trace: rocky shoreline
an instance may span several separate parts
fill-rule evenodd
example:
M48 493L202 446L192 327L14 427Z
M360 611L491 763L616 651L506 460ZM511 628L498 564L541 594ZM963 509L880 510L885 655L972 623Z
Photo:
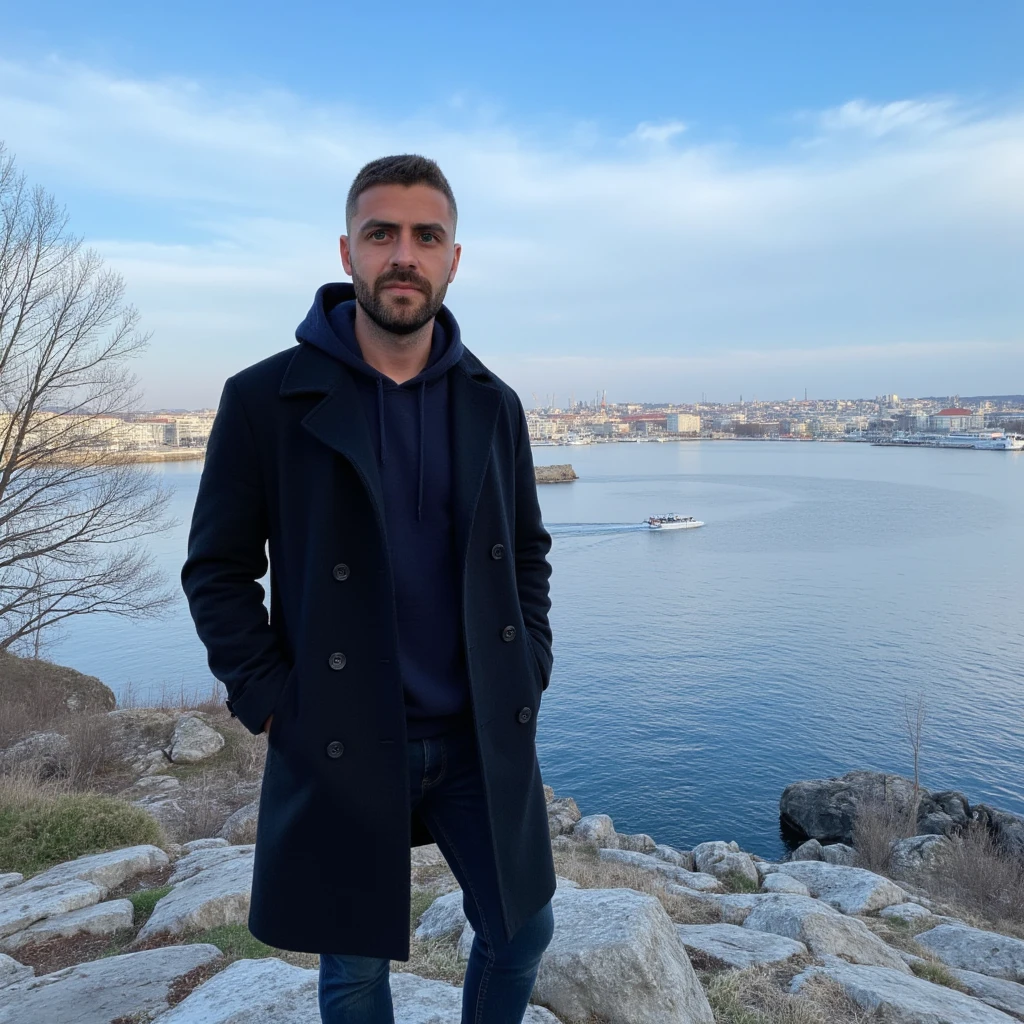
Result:
M781 795L781 818L807 839L783 860L768 861L722 838L678 850L646 834L620 834L607 814L582 814L574 799L546 789L551 845L558 875L554 938L544 957L527 1020L531 1024L743 1024L891 1022L895 1024L984 1024L1024 1020L1024 925L1001 929L946 902L940 879L963 829L986 828L1010 857L1024 819L970 802L964 794L918 790L918 833L892 842L892 869L885 875L859 865L857 811L882 795L897 812L914 804L913 782L895 775L854 771L843 777L795 782ZM0 1024L40 1024L66 1020L86 1024L316 1024L317 957L266 948L247 934L247 919L265 740L249 735L212 703L198 708L109 708L98 690L89 698L125 773L116 781L116 798L158 821L167 841L132 843L23 872L0 862ZM392 965L396 1020L405 1024L455 1024L460 1018L461 979L472 938L459 888L436 846L412 852L411 960ZM55 728L23 737L0 752L0 772L57 773L77 739ZM209 804L197 814L196 793L205 792Z
M562 483L571 482L579 478L570 464L558 464L560 465L535 466L535 476L537 484Z

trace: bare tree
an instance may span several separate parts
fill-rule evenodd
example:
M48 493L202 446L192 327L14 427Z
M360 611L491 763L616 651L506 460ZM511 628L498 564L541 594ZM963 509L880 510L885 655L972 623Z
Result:
M141 538L174 525L165 515L170 495L149 470L133 465L119 443L125 426L119 415L138 407L141 393L127 363L147 345L148 337L138 332L138 312L124 301L124 281L68 231L68 216L44 188L31 188L0 141L0 648L39 654L42 637L73 616L102 612L131 617L158 612L172 599L164 575L157 570Z
M911 835L916 832L917 819L920 806L920 757L924 725L927 716L924 695L919 693L915 704L911 706L909 699L904 695L905 725L913 759L913 797L912 804L908 811L908 824L912 830Z

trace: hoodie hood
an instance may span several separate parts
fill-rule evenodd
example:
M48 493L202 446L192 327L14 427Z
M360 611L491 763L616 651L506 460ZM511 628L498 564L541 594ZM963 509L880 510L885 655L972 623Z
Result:
M301 343L311 344L337 359L353 371L392 387L413 387L436 380L454 366L461 358L464 351L459 326L450 311L443 305L435 318L430 355L426 366L417 376L398 385L364 361L355 335L354 326L356 303L354 286L346 282L333 282L322 285L317 291L309 311L296 330L296 339Z
M371 386L375 392L375 407L379 445L379 459L382 471L386 470L388 457L388 404L407 399L408 392L415 392L417 403L414 428L417 433L418 458L415 503L417 521L422 521L425 455L424 448L427 386L441 382L447 373L461 359L464 352L458 325L450 311L444 305L435 317L430 354L426 365L417 376L398 384L364 361L355 333L356 298L352 283L326 283L317 290L310 311L296 330L296 338L301 343L315 346L345 365L365 386Z

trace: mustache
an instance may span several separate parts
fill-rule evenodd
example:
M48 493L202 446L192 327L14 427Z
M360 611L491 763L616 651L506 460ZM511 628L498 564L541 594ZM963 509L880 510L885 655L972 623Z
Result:
M375 283L375 291L378 292L388 285L397 283L412 285L428 295L432 293L430 282L413 271L396 269L388 272L378 277Z

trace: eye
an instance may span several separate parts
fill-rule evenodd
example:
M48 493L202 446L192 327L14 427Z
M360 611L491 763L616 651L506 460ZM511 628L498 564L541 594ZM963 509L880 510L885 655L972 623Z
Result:
M378 241L382 241L386 239L386 232L384 228L380 228L375 230L370 234L370 239Z
M428 243L436 241L436 235L432 232L427 231L420 234L421 240Z

